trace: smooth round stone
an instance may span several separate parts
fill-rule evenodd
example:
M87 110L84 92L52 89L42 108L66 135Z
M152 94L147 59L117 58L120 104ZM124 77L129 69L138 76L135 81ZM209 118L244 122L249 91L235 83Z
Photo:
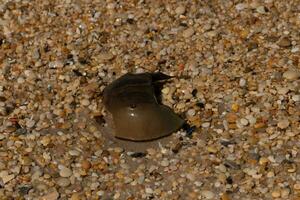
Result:
M293 184L295 185L293 186L295 190L300 190L300 183L295 183L297 184Z
M179 6L175 9L175 13L179 15L181 15L185 13L185 7L181 5Z
M285 87L282 87L277 89L278 94L282 94L283 95L289 92L289 88Z
M80 152L76 150L70 150L69 153L71 156L79 156L80 154Z
M193 28L191 28L193 27L189 28L183 31L183 36L184 38L188 38L192 36L192 34L193 36L195 32Z
M290 122L286 119L282 119L284 120L280 120L277 124L277 126L281 129L287 129L285 128L289 127Z
M166 87L162 89L162 93L166 95L169 93L170 89L169 87Z
M194 116L195 114L195 110L194 109L190 109L187 111L187 115L190 116Z
M26 126L29 128L31 128L35 125L35 121L33 120L29 120L26 122Z
M283 73L283 78L287 79L288 80L295 80L299 78L300 76L300 72L293 70L289 70Z
M208 122L204 122L202 125L203 128L209 128L210 127L210 123Z
M58 178L57 180L57 184L62 187L66 187L70 185L70 180L67 178Z
M215 196L213 192L208 190L204 190L203 192L202 190L202 195L207 199L214 199Z
M87 99L85 99L81 101L81 104L84 106L88 106L90 103L91 102Z
M154 191L150 188L146 188L145 191L147 194L152 194Z
M162 161L161 162L161 166L165 167L169 166L169 161L168 160L164 160Z
M61 177L69 177L73 174L72 170L69 169L69 168L62 166L61 165L59 173Z
M273 190L271 194L273 198L279 198L281 195L279 190L274 190L274 192Z
M249 123L250 122L246 119L244 118L243 117L240 121L243 126L247 126Z
M300 95L293 95L292 98L293 101L298 102L300 101Z

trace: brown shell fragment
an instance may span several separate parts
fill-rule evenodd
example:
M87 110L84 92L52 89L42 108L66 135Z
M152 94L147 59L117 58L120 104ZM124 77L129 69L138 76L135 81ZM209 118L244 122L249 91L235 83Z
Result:
M155 83L171 78L170 76L160 73L146 73L134 74L128 73L113 82L104 89L104 104L107 110L112 114L113 122L115 128L114 135L117 138L135 141L145 141L157 139L168 135L177 130L183 125L184 121L178 116L167 106L159 104L157 100L157 96L155 94Z

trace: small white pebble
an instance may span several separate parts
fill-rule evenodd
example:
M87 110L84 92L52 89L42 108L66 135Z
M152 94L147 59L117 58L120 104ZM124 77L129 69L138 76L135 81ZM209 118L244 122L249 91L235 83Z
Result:
M249 123L250 122L246 119L244 118L243 117L240 121L243 126L247 126Z
M194 109L190 109L187 111L187 115L190 116L194 116L195 114L195 110Z
M26 122L26 126L29 128L31 128L35 125L35 121L31 119Z
M169 166L169 161L165 159L162 161L161 162L161 166L165 167Z
M169 93L170 89L169 87L166 87L162 89L162 93L166 95Z
M145 191L147 194L152 194L153 192L154 191L150 188L146 188Z
M203 190L205 191L202 191L202 195L207 199L214 199L215 195L212 191L207 190Z
M241 78L239 82L240 87L245 87L247 83L247 81L243 78Z
M205 128L209 128L210 127L210 123L208 122L204 122L203 124L202 122L202 127Z
M300 101L300 95L293 95L292 98L293 101L298 102Z

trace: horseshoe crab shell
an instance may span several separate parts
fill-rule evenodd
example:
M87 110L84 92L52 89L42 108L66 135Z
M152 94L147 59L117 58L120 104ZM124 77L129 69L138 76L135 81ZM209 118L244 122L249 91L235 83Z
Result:
M171 78L170 76L160 73L146 73L134 74L128 73L114 81L104 89L104 104L106 108L112 116L115 130L114 136L117 138L134 141L147 141L157 139L168 135L177 130L183 125L184 121L178 116L167 106L159 104L157 100L157 96L155 94L155 83Z

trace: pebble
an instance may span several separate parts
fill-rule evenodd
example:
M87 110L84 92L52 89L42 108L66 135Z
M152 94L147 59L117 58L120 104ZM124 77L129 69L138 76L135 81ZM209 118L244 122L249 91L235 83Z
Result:
M211 191L207 190L203 190L205 191L202 191L202 195L207 199L214 199L215 198L215 194Z
M169 93L170 89L169 87L166 87L162 89L162 93L165 95L167 95Z
M41 197L41 200L57 200L59 198L59 194L56 190L54 191L49 193Z
M293 186L295 190L300 190L300 183L295 183L297 184L293 184L295 185Z
M240 87L245 87L247 85L247 81L243 78L241 78L239 82Z
M169 161L165 159L161 161L161 166L165 167L169 166Z
M87 170L91 168L91 163L87 160L85 160L81 162L81 165L84 170Z
M57 184L62 187L66 187L70 185L70 183L71 183L69 178L58 178L57 180Z
M153 194L154 190L153 192L153 189L149 188L146 188L145 191L147 194Z
M285 119L281 120L277 123L277 125L280 129L284 129L288 128L290 124L289 120Z
M90 105L90 101L87 99L83 99L81 102L81 103L83 106L87 106Z
M194 116L196 112L194 109L190 109L187 111L187 115L190 116Z
M181 5L179 6L175 9L175 13L178 15L181 15L185 13L185 7Z
M243 126L247 126L249 123L249 121L247 119L243 118L240 120L240 122Z
M191 28L193 27L189 28L183 31L183 36L184 38L188 38L194 35L195 32L193 28Z
M5 139L5 135L0 133L0 141L4 139Z
M281 195L280 190L276 190L278 189L275 190L271 192L273 193L271 193L273 198L279 198Z
M291 46L291 42L289 38L285 37L283 37L280 41L279 39L278 45L281 47L287 47Z
M204 124L203 122L201 126L204 128L209 128L210 126L210 122L204 122Z
M281 190L281 197L284 198L288 198L288 197L290 193L290 189L288 188L284 188L282 189Z
M30 119L31 120L27 120L26 124L27 128L31 128L35 125L35 121Z
M298 102L300 101L300 95L293 95L292 98L293 101ZM0 140L1 140L1 139L0 138Z
M71 156L79 156L80 154L80 152L76 150L70 150L69 153Z
M2 171L1 173L0 171L0 178L1 178L3 183L5 184L14 179L15 177L15 175L14 174L10 174L6 171Z
M299 78L300 76L300 72L293 70L289 70L283 73L283 78L287 79L288 80L295 80Z
M258 6L256 9L257 12L261 14L265 14L266 12L266 10L264 6Z
M285 87L281 87L277 88L278 95L279 94L284 95L288 93L289 92L289 88Z
M70 177L72 174L72 170L71 170L68 168L64 166L60 166L59 169L60 169L59 173L61 177Z

